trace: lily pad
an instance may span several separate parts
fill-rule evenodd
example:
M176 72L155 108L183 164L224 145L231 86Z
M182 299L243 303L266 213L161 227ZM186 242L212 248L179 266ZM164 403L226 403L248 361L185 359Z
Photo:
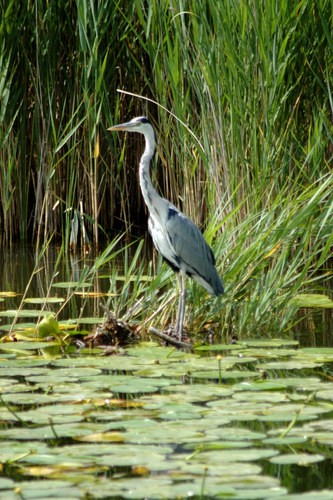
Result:
M225 400L218 400L207 403L207 407L213 408L216 412L217 410L219 418L228 418L236 422L249 421L257 420L259 415L262 415L266 410L272 406L272 404L267 402L250 402L229 400L227 399Z
M29 455L39 455L45 453L47 453L49 449L48 445L41 441L35 441L31 440L29 441L1 440L1 458L4 463L9 461L19 463L22 461L26 460Z
M262 470L261 466L252 462L232 462L230 463L218 463L214 464L214 466L206 468L206 473L209 478L212 474L219 477L227 476L225 477L230 478L233 476L238 478L239 481L241 477L253 476L260 474ZM186 456L187 460L183 460L181 467L182 472L190 474L198 474L202 476L204 471L201 463L193 463L193 460L191 460L191 456Z
M240 441L247 440L245 441L252 440L262 440L267 436L263 433L254 431L248 429L236 427L224 427L218 429L219 435L220 438L225 440Z
M17 366L16 368L14 367L0 367L0 376L3 377L6 375L9 377L11 376L14 377L19 377L17 376L25 377L31 375L44 375L48 373L49 369L46 367L34 366L30 367L26 366Z
M36 384L40 387L44 387L46 385L52 385L59 384L65 382L73 382L77 380L95 376L101 373L101 370L96 368L86 367L87 368L82 367L80 368L65 368L56 370L52 369L44 369L43 377L39 377L40 373L36 373L33 375L26 377L26 381Z
M91 283L75 281L71 281L73 282L60 282L54 283L53 282L52 287L57 288L71 289L72 288L85 288L90 287L93 285Z
M252 391L276 391L285 389L288 386L284 383L284 379L280 379L279 381L275 379L270 379L266 380L245 381L238 384L233 387L239 390Z
M258 376L258 373L249 371L232 370L228 371L223 370L222 369L220 373L219 370L213 370L209 371L198 371L192 373L192 377L200 379L212 379L219 380L221 377L221 380L231 379L248 378L254 377Z
M28 500L31 499L52 499L61 498L70 500L73 499L83 498L83 493L79 487L73 485L67 481L51 480L43 479L45 480L35 480L23 481L19 483L20 493L21 497ZM43 473L41 469L39 473Z
M153 443L162 445L167 444L201 443L207 441L211 441L219 437L214 433L215 429L212 429L211 434L206 433L203 425L200 420L196 420L198 426L195 426L195 422L186 419L187 427L181 424L177 420L167 421L159 425L152 426L149 430L145 429L128 429L124 434L125 440L131 443L142 444L149 444ZM181 435L179 432L181 429Z
M175 348L170 348L162 347L155 343L151 342L145 342L133 347L128 348L127 351L128 355L132 356L136 356L147 361L152 360L156 363L164 360L171 361L188 361L194 359L200 359L198 355L176 350Z
M252 441L242 441L238 440L238 441L219 440L214 442L205 442L201 444L199 449L198 444L192 443L184 445L185 450L203 451L209 450L228 449L235 449L248 448L252 446Z
M299 404L283 404L278 406L273 406L265 410L264 414L258 416L258 420L263 421L282 421L286 422L290 421L295 418L300 421L305 420L310 420L314 418L314 416L331 411L326 407L314 406Z
M320 490L316 491L312 491L303 493L295 494L290 494L284 495L280 497L280 500L332 500L333 498L333 490L326 490L318 491Z
M229 351L233 351L242 350L244 347L242 345L234 344L213 344L211 345L205 345L197 346L195 347L195 351L205 351L214 352L219 351L217 352Z
M43 311L43 312L39 310L22 309L20 310L10 310L0 311L0 317L29 317L27 318L44 316L50 313L47 311Z
M16 353L23 352L29 350L33 350L47 348L54 346L58 347L60 343L56 342L52 342L32 341L26 341L24 342L8 342L1 344L0 345L0 350L8 351L13 352L18 352Z
M0 330L5 331L12 331L13 333L25 331L27 330L31 332L34 331L35 327L35 323L31 322L23 322L21 321L16 323L14 328L12 324L8 324L2 325L0 326Z
M264 363L257 366L258 369L273 370L297 370L310 368L314 368L322 366L322 363L315 362L307 360L301 360L293 359L295 360L283 361L277 361Z
M1 388L1 392L2 394L11 393L32 392L33 392L33 388L29 385L28 384L20 383L17 380L15 384L6 385L4 386L0 386Z
M240 401L263 401L275 403L284 402L289 401L288 397L285 393L281 393L277 391L238 391L233 395L233 399Z
M276 464L296 464L300 466L307 466L320 461L324 460L324 456L317 454L294 453L296 454L282 454L277 457L270 458L270 462Z
M78 437L90 434L93 432L102 431L106 430L102 424L83 422L71 422L69 423L52 425L42 426L35 428L16 428L8 429L5 431L0 430L0 436L7 439L34 440L56 439L63 437Z
M241 462L241 461L248 462L270 458L274 457L274 456L279 454L278 450L265 448L266 449L257 448L253 449L248 449L218 450L214 450L204 451L194 455L189 459L194 462L196 461L205 463L209 466L212 466L217 463L222 464L222 463Z
M46 498L47 488L36 491L39 479L47 482L53 499L56 489L62 498L84 498L88 496L100 498L142 498L149 493L149 498L174 498L191 495L211 497L228 497L238 499L256 499L280 497L288 491L279 483L281 478L263 474L261 466L265 461L278 464L283 475L290 463L304 466L329 457L328 448L333 445L333 421L330 417L332 385L328 378L308 377L309 370L298 370L297 376L291 376L291 370L277 378L274 370L267 370L265 376L257 369L274 354L274 362L311 362L315 359L321 359L322 353L288 349L274 346L276 340L267 347L245 347L226 352L220 361L212 354L202 357L149 342L124 350L125 356L101 356L98 349L97 355L89 356L81 351L65 358L61 348L56 358L46 359L43 354L49 342L7 342L1 345L22 346L19 354L7 351L13 357L0 359L3 406L0 411L2 426L0 433L2 461L13 461L22 478L3 491L10 492L23 485L24 498ZM22 479L25 474L33 484L30 491ZM332 353L325 352L328 361Z
M13 480L8 478L0 477L0 490L2 490L13 487L14 483L14 481Z
M64 302L66 300L62 297L37 297L35 298L28 298L24 299L24 302L30 304L56 304Z
M300 437L296 436L286 436L288 437L284 437L268 438L263 440L262 443L265 444L279 446L289 445L296 444L302 444L307 442L307 437L305 436Z
M45 337L48 335L53 335L59 332L59 326L53 314L47 314L37 326L37 333L39 337Z
M328 400L333 401L333 387L329 389L318 390L320 391L316 392L316 398L320 399L324 399Z
M18 381L14 379L8 378L2 377L4 378L0 378L0 386L3 391L3 388L10 385L17 384L18 382Z
M30 353L28 353L29 357L25 359L23 358L4 359L0 359L0 366L1 368L5 368L28 367L28 368L33 367L37 367L49 365L50 361L46 359L34 357L34 358L30 357ZM1 346L4 344L0 344L0 348L1 350ZM14 344L12 343L8 343L9 345ZM44 343L41 345L45 345ZM2 353L0 356L2 357Z
M84 324L91 325L103 323L104 319L103 317L80 317L73 320L76 324L80 324L80 325Z
M82 378L82 383L85 387L96 388L106 388L116 393L148 393L157 392L159 387L164 385L165 382L159 379L146 379L137 377L122 375L115 375L111 376L102 375L98 376L92 376L87 379Z
M209 382L205 384L195 384L195 391L193 391L193 385L188 384L170 385L165 388L168 392L174 394L178 393L183 401L185 396L186 400L202 402L217 398L231 396L234 392L233 387L226 387L222 385L218 384L213 384Z
M314 392L312 391L319 390L322 386L322 382L319 378L315 377L305 377L296 376L294 377L285 377L270 379L273 383L278 384L283 384L287 387L296 389L302 391L309 391Z
M282 339L269 340L267 339L243 339L245 340L238 341L237 344L244 347L245 346L249 347L264 348L278 348L284 345Z

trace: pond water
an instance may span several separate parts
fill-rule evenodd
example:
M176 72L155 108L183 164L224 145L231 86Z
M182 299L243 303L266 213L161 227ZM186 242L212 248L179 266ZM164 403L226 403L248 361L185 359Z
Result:
M66 283L73 282L79 282L83 271L93 267L95 258L92 254L85 257L67 254L62 256L57 265L57 269L54 276L55 267L60 250L55 246L50 246L36 264L36 253L34 247L28 246L14 246L10 248L0 248L0 261L2 265L0 272L0 291L11 291L16 293L12 296L7 296L0 304L0 311L15 310L20 306L25 290L27 299L50 296L68 297ZM78 319L80 327L91 330L93 324L99 323L104 314L100 307L100 301L106 302L110 299L107 294L110 290L110 277L112 270L110 264L106 264L95 273L89 289L90 294L72 294L59 314L59 320ZM321 309L301 309L299 313L299 321L292 333L294 339L299 341L302 346L318 346L333 347L333 309ZM11 325L14 317L2 315L0 319L0 332L6 330L6 325ZM58 303L48 303L44 309L57 313L62 305ZM144 246L141 253L147 261L151 258L151 248L149 244ZM36 305L32 302L23 304L25 310L36 309ZM117 259L117 269L124 267L121 252ZM18 323L25 323L27 318L22 317L15 319ZM58 283L65 283L64 289L57 287ZM128 250L134 255L135 245ZM333 291L333 274L330 287ZM85 317L89 322L84 323ZM110 307L112 309L112 297Z
M56 266L59 250L56 246L50 246L41 258L37 260L34 248L27 246L15 246L9 249L0 249L0 260L3 264L0 274L0 291L10 291L15 293L16 295L6 297L5 304L0 304L0 310L15 310L20 306L24 293L26 299L51 296L57 296L61 298L66 298L68 287L60 288L59 283L79 282L85 269L92 268L94 261L94 256L88 256L84 258L80 256L63 255ZM96 318L96 323L103 314L99 306L101 298L97 294L107 293L110 285L109 269L106 267L95 274L97 278L92 281L92 285L88 290L93 294L88 298L83 294L73 294L58 319L78 318L82 314L90 318ZM46 309L57 313L61 305L48 303ZM37 309L33 302L24 304L24 310ZM6 322L11 322L12 318L3 316L0 320L0 327ZM16 322L21 323L26 321L26 317L19 317Z
M41 304L25 302L25 311L18 321L24 328L21 341L12 342L6 337L15 311L20 305L22 295L4 296L0 304L2 340L0 344L0 456L2 465L0 481L0 498L11 499L61 498L65 499L180 498L283 499L333 499L333 357L332 332L320 325L314 328L317 315L308 318L293 339L241 339L234 345L198 345L190 353L148 342L133 345L107 356L98 348L77 349L66 339L36 339L29 329L36 323ZM35 264L33 252L27 248L19 248L3 254L0 278L0 290L24 294ZM97 296L74 295L69 300L60 319L86 317L83 323L88 331L102 316ZM39 261L26 298L47 297L57 255L57 249L52 249ZM93 260L67 257L60 260L56 282L79 281L85 266L93 265ZM101 268L99 276L90 291L108 293L110 285L107 268ZM66 288L56 288L59 298L66 298ZM62 302L47 306L57 312Z

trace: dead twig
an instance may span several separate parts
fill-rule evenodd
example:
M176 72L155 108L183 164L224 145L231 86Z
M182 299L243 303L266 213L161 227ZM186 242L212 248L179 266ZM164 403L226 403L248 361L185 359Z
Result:
M148 333L152 334L167 342L172 344L178 347L184 348L188 348L192 349L192 345L191 344L180 341L172 337L165 333L158 330L153 327L149 327Z

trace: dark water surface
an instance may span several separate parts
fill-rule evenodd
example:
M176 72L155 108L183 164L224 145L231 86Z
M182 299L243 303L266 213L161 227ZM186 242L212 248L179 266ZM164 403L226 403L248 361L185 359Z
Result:
M8 249L0 248L0 261L2 265L0 271L0 292L15 292L18 296L8 297L0 304L0 310L18 309L24 294L26 299L32 298L53 297L66 298L68 289L55 286L60 282L79 282L85 269L93 266L95 257L91 254L85 257L70 255L63 255L60 260L55 273L55 267L59 253L57 247L51 245L37 263L35 248L27 246L15 246ZM70 298L68 303L59 316L58 320L73 319L83 316L100 318L104 315L99 305L101 298L97 296L85 297L76 294ZM110 286L110 275L111 271L109 265L98 271L89 292L100 293L107 293ZM47 304L47 310L57 313L62 304ZM0 327L11 322L11 318L0 317ZM36 309L41 306L30 304L24 304L24 309ZM27 321L23 318L18 318L18 323Z
M229 474L243 485L234 485L237 499L284 498L284 490L298 493L316 491L310 498L333 499L333 348L332 317L332 309L319 310L300 310L298 328L288 335L298 341L299 346L285 338L277 348L273 342L260 345L245 340L242 345L221 347L222 379L219 373L216 355L220 351L187 353L155 345L129 346L123 358L115 356L105 357L98 353L85 350L47 357L47 349L31 347L31 354L14 351L22 342L0 344L1 417L0 438L5 455L4 480L11 482L0 486L9 498L40 498L38 479L50 481L50 486L60 487L51 481L57 477L66 479L72 488L72 495L62 483L63 497L86 498L86 491L97 498L124 498L142 498L131 494L134 485L146 492L142 497L153 498L184 498L188 480L197 481L197 492L201 488L204 465L209 463L206 487L209 496L195 494L192 498L215 498L213 481L228 481L221 467L230 467L228 453L238 453L239 469ZM23 298L66 297L67 288L50 287L51 283L79 281L85 269L93 266L96 257L62 256L54 275L59 250L53 246L36 262L35 250L27 246L0 250L0 292L15 292L17 296L9 296L0 301L0 311L17 310ZM58 319L103 318L99 303L105 297L73 295ZM111 263L100 270L89 292L108 293L110 286L110 276L115 268ZM71 470L57 470L58 465L72 459L71 447L76 450L78 463L74 482ZM0 334L5 335L14 317L0 315ZM99 472L85 470L85 462L91 453ZM138 465L143 466L142 477L136 477L133 458L141 456ZM151 450L143 452L147 444L159 453L160 463L153 463ZM59 476L46 477L42 467L46 462ZM159 480L169 489L169 496L159 496ZM255 464L261 467L260 475L244 471ZM56 313L63 304L47 304L48 310ZM25 303L24 310L42 308L39 304ZM33 326L38 318L18 318L18 323L30 321ZM300 464L292 462L293 454L302 456ZM303 460L318 457L320 461L301 464ZM105 487L118 492L113 496L105 492ZM212 449L204 450L210 435ZM22 488L22 496L16 496L15 487ZM287 455L292 455L285 463L277 461ZM36 455L29 456L30 446L36 449ZM273 478L278 481L276 489L269 481ZM88 433L86 445L80 433ZM84 325L88 331L94 328L88 322ZM120 258L117 269L121 271L123 263ZM62 497L58 490L51 498ZM264 456L272 449L276 455ZM91 482L80 489L88 477ZM249 458L257 450L258 458ZM241 438L242 433L249 433L248 438ZM123 459L122 469L116 460ZM105 454L99 451L101 445L105 448ZM283 441L285 432L290 442ZM197 446L204 447L197 454ZM51 432L48 423L53 420Z
M58 255L58 247L50 246L36 265L36 255L34 246L14 246L10 248L0 248L0 292L13 291L19 295L12 297L7 297L0 305L0 310L17 309L20 304L23 294L26 293L26 298L31 298L51 296L66 297L67 290L49 286L53 277L53 284L60 282L78 282L85 268L93 266L95 258L93 254L83 257L79 255L63 255L58 264L55 277L53 276ZM333 347L333 309L326 309L300 309L298 316L299 322L288 335L299 341L301 346L312 347L320 346ZM79 295L74 295L60 314L58 320L74 319L79 317L98 318L103 317L103 312L100 307L101 300L107 301L92 294L88 299ZM89 291L97 293L108 293L110 286L110 276L112 272L112 266L107 265L99 270ZM56 313L61 305L57 304L47 304L48 310ZM0 327L11 322L11 318L0 317ZM147 246L143 252L144 258L151 255L151 249ZM117 264L117 270L122 269L123 263L120 255ZM37 309L34 305L24 304L25 309ZM327 282L324 291L319 288L318 293L327 293ZM18 323L25 321L19 317ZM333 277L330 284L333 290ZM332 290L329 298L333 298ZM109 308L112 309L112 300ZM34 271L35 275L31 278Z

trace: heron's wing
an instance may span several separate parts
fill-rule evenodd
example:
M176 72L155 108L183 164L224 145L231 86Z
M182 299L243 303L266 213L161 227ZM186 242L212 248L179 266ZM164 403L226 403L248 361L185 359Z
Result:
M198 228L190 219L173 207L170 207L165 227L167 232L168 239L173 250L174 255L179 261L179 267L183 266L187 273L198 279L198 280L209 292L212 288L214 293L222 293L223 288L215 267L215 259L212 251Z

